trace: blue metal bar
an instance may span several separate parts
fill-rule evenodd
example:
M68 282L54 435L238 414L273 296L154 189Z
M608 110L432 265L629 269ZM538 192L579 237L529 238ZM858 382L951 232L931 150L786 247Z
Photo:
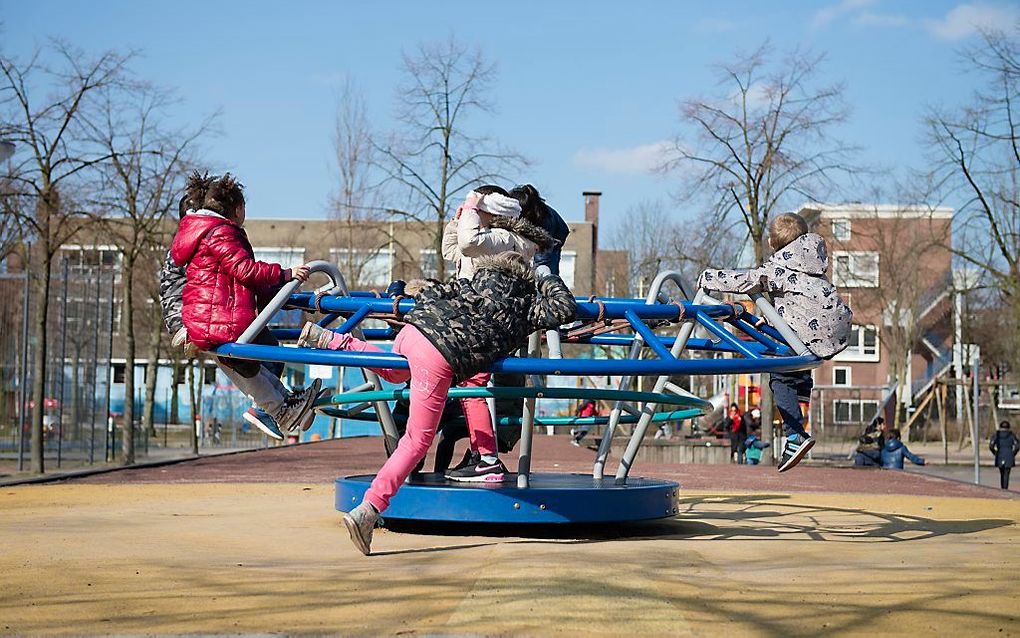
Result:
M812 354L789 357L762 357L755 355L750 358L715 359L633 360L565 359L521 358L511 357L497 360L490 371L520 374L551 375L642 375L649 376L683 374L719 374L796 371L816 367L822 362ZM243 344L225 344L212 351L218 355L263 361L280 361L290 363L396 369L407 369L407 360L397 354L337 351Z
M737 350L741 354L750 359L759 359L760 355L754 351L724 328L720 325L714 322L699 311L696 316L696 320L704 327Z
M625 310L633 310L640 319L656 319L677 320L679 308L674 304L649 304L644 302L613 299L600 300L604 306L604 318L624 318ZM371 312L386 313L393 313L393 304L391 298L325 296L321 299L320 306L324 311L348 313L354 312L366 305L371 308ZM695 309L712 318L730 318L733 314L733 308L727 304L707 304L697 305L683 301L685 315L692 315ZM587 302L587 298L578 298L578 317L582 319L591 319L598 316L600 309L599 304ZM302 292L291 295L289 302L294 307L309 310L314 310L313 293ZM414 300L404 299L398 305L398 312L407 313L414 307Z
M341 317L341 313L328 313L321 319L317 322L319 326L323 327L327 327L337 319Z
M626 310L624 314L631 326L644 340L645 344L649 347L663 360L675 360L675 358L661 342L658 336L631 310Z
M358 310L338 328L333 331L342 334L349 332L355 328L371 311L370 307L364 306Z
M772 354L781 352L786 349L780 344L762 333L746 320L742 318L738 318L730 321L731 324L738 328L751 337L756 341L764 346L767 351Z

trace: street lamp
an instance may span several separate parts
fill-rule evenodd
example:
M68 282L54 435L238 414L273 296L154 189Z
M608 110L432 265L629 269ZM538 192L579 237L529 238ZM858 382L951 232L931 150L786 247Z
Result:
M15 150L15 146L13 142L5 141L0 141L0 162L6 161L8 159L12 156Z

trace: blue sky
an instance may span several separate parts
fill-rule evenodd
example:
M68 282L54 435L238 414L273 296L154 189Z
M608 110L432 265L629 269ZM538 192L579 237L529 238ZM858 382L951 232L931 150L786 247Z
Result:
M926 106L963 102L974 87L957 62L956 51L973 40L976 26L1007 26L1020 16L1016 3L984 2L858 0L767 2L382 2L61 2L0 0L0 49L22 57L55 35L91 53L110 48L142 52L132 67L140 77L177 90L184 99L176 115L182 122L196 122L220 109L222 134L206 147L215 169L236 171L248 187L248 217L324 217L333 181L330 140L338 91L348 77L363 91L374 128L390 129L402 50L453 36L467 45L477 46L498 65L497 114L477 121L477 130L499 137L534 162L517 180L533 182L568 219L582 219L582 190L603 191L602 217L610 226L640 201L671 199L672 180L642 171L659 145L678 131L678 99L713 93L711 65L753 48L767 38L780 48L804 47L827 54L824 78L844 82L853 117L839 132L841 138L864 148L863 161L897 170L923 163L920 119Z

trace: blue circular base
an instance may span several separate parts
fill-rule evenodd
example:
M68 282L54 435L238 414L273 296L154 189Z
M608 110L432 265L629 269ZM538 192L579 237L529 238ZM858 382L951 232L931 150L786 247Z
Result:
M437 473L418 474L411 482L403 484L383 515L384 519L445 522L525 524L611 523L654 520L675 515L678 510L679 486L676 482L642 478L628 478L626 485L617 485L613 478L598 480L589 475L575 474L531 474L529 488L523 489L516 487L516 474L508 474L505 482L494 484L452 482ZM360 503L374 476L358 475L336 479L336 510L347 512Z

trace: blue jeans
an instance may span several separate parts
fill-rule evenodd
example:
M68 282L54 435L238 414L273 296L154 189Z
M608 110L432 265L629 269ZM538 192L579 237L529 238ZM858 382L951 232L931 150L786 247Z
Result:
M806 438L808 435L803 426L805 419L800 407L800 400L809 400L813 384L810 371L800 371L789 373L771 373L769 386L773 393L775 404L783 420L784 436L788 437L795 434Z

